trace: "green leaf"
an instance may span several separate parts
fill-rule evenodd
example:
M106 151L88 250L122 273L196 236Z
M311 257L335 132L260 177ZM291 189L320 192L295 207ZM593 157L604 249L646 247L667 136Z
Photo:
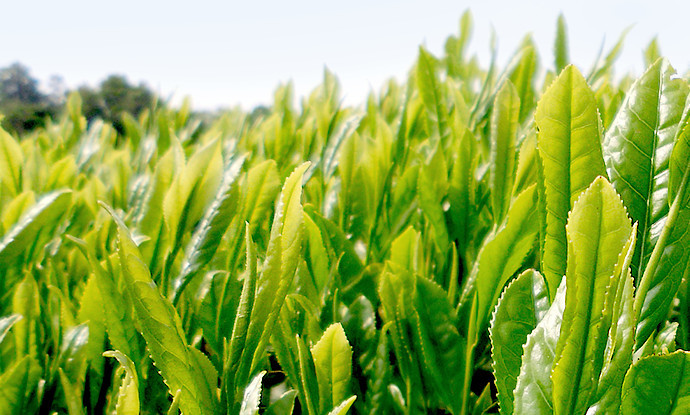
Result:
M651 335L659 324L663 322L666 318L690 261L690 206L681 207L681 201L683 194L679 193L672 206L659 238L650 258L636 293L635 304L637 315L636 348L641 347ZM688 169L683 191L689 193L690 183L690 169Z
M478 328L481 332L486 327L491 315L491 311L496 304L505 284L519 270L525 258L534 246L538 230L538 223L534 207L536 203L536 186L532 185L518 196L510 207L506 223L498 230L493 239L489 239L480 252L479 257L463 291L462 303L469 301L472 292L476 291L478 295Z
M601 53L603 49L603 44L596 61L589 73L587 77L587 82L593 85L599 81L603 77L610 72L622 49L624 41L631 27L627 27L620 35L616 43L602 60Z
M136 369L133 362L129 357L117 350L103 352L103 356L116 358L125 371L124 379L123 379L117 396L116 411L116 415L138 415L140 412L139 387L139 383Z
M277 204L271 230L271 235L262 271L256 282L255 294L246 333L246 337L235 376L235 389L248 383L251 376L256 372L259 365L264 360L265 350L275 322L278 317L288 291L293 280L302 245L303 223L303 214L301 202L303 175L310 164L306 163L295 169L286 180Z
M619 413L620 407L621 389L625 375L632 363L633 357L635 322L633 303L633 292L634 288L630 268L635 245L636 231L636 223L632 229L630 237L623 249L616 265L613 276L607 288L602 322L602 326L608 330L608 336L604 352L602 369L598 381L598 387L596 393L596 403L592 404L588 410L597 413Z
M327 414L330 415L345 415L356 399L356 396L352 396L342 402L334 408Z
M669 184L669 162L671 151L688 93L688 86L683 79L674 79L675 71L665 59L658 59L630 88L623 103L605 137L603 145L606 164L611 182L620 195L633 221L639 222L636 249L632 265L632 275L638 283L660 234L664 222L668 213L670 204L667 198Z
M344 231L334 223L323 216L311 206L307 205L305 211L321 230L324 242L331 246L333 252L337 253L338 257L338 272L345 281L360 275L364 268L362 261L357 255L354 248L353 243L347 236Z
M543 318L549 308L548 293L542 274L535 270L526 270L510 283L503 292L494 312L490 328L490 332L492 348L492 365L501 413L508 414L513 414L513 394L521 368L523 347L529 335Z
M221 242L222 238L238 207L239 191L236 184L236 180L244 163L244 157L233 158L225 170L215 196L205 213L200 223L196 228L187 247L182 263L180 273L173 282L173 305L181 293L194 275L211 260Z
M333 407L349 395L352 370L352 350L344 331L339 322L329 326L315 345L310 349L314 362L319 389L319 403L322 413Z
M2 222L0 225L0 232L4 233L12 227L29 208L35 204L35 196L33 191L26 191L19 194L2 208Z
M605 144L606 159L613 184L620 193L633 219L639 223L636 249L632 265L632 272L639 285L635 303L638 320L636 336L636 347L640 347L664 318L681 281L684 270L682 263L687 260L687 248L690 244L690 238L685 230L690 212L683 205L684 195L679 202L667 198L669 193L677 195L686 192L680 184L669 189L670 169L674 172L674 184L685 175L687 161L675 160L671 163L671 148L676 147L681 154L683 150L683 128L679 131L689 87L685 81L674 77L675 71L665 59L659 59L632 86L606 137ZM674 141L680 133L680 137L674 147Z
M178 249L184 232L200 219L209 201L213 198L222 176L222 156L220 140L215 140L205 146L200 148L191 156L186 164L177 167L177 173L166 194L163 203L163 211L167 227L169 240L173 243L173 253Z
M596 179L578 200L569 216L567 227L568 243L568 259L566 275L568 291L562 329L557 348L553 372L555 413L572 414L582 414L590 404L597 387L597 381L602 369L602 356L607 342L604 311L606 290L612 278L619 257L632 233L632 227L622 202L611 185L603 177Z
M549 309L533 331L528 336L523 348L522 362L514 393L514 414L528 413L535 414L553 414L553 383L551 377L557 343L560 335L566 296L566 279L563 278Z
M423 256L421 250L420 242L421 236L414 228L410 226L401 233L397 237L391 244L390 253L390 261L407 270L412 273L420 273L420 268Z
M638 414L649 414L653 413L678 415L690 413L690 353L683 351L679 351L668 355L651 356L640 359L626 374L622 392L622 398L621 413L633 415Z
M247 193L244 197L244 203L242 216L251 226L252 232L266 219L265 215L271 206L280 190L280 179L277 168L276 162L272 160L267 160L254 166L248 171L247 175L246 184L242 187L247 189Z
M687 265L690 260L690 197L690 142L688 138L688 124L690 120L690 105L686 100L686 106L681 119L670 160L668 189L670 208L667 216L645 269L636 294L635 304L638 322L636 344L640 349L655 329L666 319L667 313L688 269ZM680 322L687 321L683 317Z
M464 254L467 245L472 242L470 233L472 221L472 216L473 208L471 200L471 192L475 181L472 161L476 140L473 134L465 127L457 127L454 125L452 129L453 139L457 142L457 146L454 151L457 155L452 168L448 191L448 200L450 203L449 215L452 226L452 231L450 236L454 239L458 239L458 251Z
M652 65L662 56L658 44L657 37L654 37L647 46L644 50L643 54L644 58L644 67L646 68Z
M174 178L175 169L184 163L183 155L174 147L168 150L156 163L147 194L147 200L145 210L137 221L140 231L151 238L149 243L144 242L140 247L142 253L147 260L152 273L157 274L167 247L170 242L165 231L165 224L163 211L166 195Z
M328 144L323 149L324 153L323 158L323 171L325 180L328 181L333 175L338 165L339 156L339 149L345 140L354 134L359 126L364 114L354 113L341 121L337 128L329 139Z
M84 413L83 406L80 398L81 396L81 392L79 386L72 382L65 373L62 368L58 368L57 372L64 395L65 406L67 407L67 411L69 415L83 415Z
M1 345L5 337L13 325L18 321L23 318L21 314L12 314L7 316L0 318L0 343Z
M448 248L449 242L449 238L447 226L443 210L443 200L447 192L446 187L447 170L444 156L440 145L429 163L421 168L418 176L417 189L417 195L420 207L433 231L434 242L438 251L444 255Z
M520 146L515 177L515 181L512 194L517 195L529 186L538 182L538 172L540 160L537 153L537 148L536 131L532 128L527 134Z
M24 156L20 144L8 133L3 129L0 128L0 184L10 190L12 197L22 192L23 183L22 182L22 167L24 163Z
M388 329L391 323L386 323L378 332L378 340L374 359L371 367L371 371L367 373L367 388L365 406L367 413L381 413L390 408L388 396L389 395L387 387L390 383L391 371L392 368L389 362L390 351L388 340Z
M244 392L244 397L243 397L240 410L239 415L258 415L261 395L262 378L267 373L263 371L256 375L246 388Z
M520 112L520 99L514 86L510 81L506 81L499 90L495 97L491 121L490 175L490 182L492 201L492 209L494 216L494 223L501 224L509 208L516 169L516 146L518 123L518 119Z
M560 13L557 23L557 28L554 46L555 68L557 73L560 73L568 64L570 60L569 57L568 47L567 28L564 16Z
M542 270L552 298L566 269L567 244L565 226L568 214L581 192L585 190L596 177L606 175L601 148L601 127L594 94L577 68L571 65L565 68L544 94L538 103L535 118L538 133L537 138L537 145L543 165L543 179L545 191L545 213L546 225L542 258Z
M301 385L300 390L300 401L302 408L306 408L307 415L318 415L317 408L319 408L319 385L317 379L316 371L313 358L309 350L306 346L303 339L299 335L295 335L297 347L300 379L299 380Z
M421 376L421 367L423 363L423 358L418 357L414 345L414 330L409 321L413 308L413 296L415 291L416 281L415 276L405 270L388 263L381 276L378 292L382 308L383 321L389 329L393 347L401 375L407 384L408 392L407 406L411 408L415 407L417 400L421 398L422 381ZM448 299L444 299L445 305ZM435 361L431 358L430 363ZM438 303L443 307L443 303Z
M301 252L303 233L303 213L301 201L302 195L302 181L305 173L309 166L308 162L296 168L286 180L278 200L273 221L267 254L262 273L257 282L256 304L261 304L262 298L266 300L272 299L272 306L257 350L252 365L255 366L257 357L263 354L263 348L267 344L272 326L280 312L280 308L292 282ZM279 280L276 281L275 275L269 275L278 271ZM253 308L252 319L256 317ZM281 245L280 249L275 248L277 244Z
M455 413L460 413L463 403L463 394L459 393L463 388L466 363L461 357L468 341L462 337L455 325L455 313L447 298L445 291L436 283L424 277L417 277L413 306L411 313L411 322L413 326L415 354L424 369L423 375L428 383L444 404Z
M106 328L102 304L103 300L97 284L96 277L92 275L87 278L82 297L79 302L79 308L76 320L80 323L87 324L88 330L88 344L84 353L85 359L92 369L96 370L99 375L103 376L102 368L103 358L102 354L104 342L106 338Z
M519 122L522 124L527 120L531 121L531 116L536 106L534 82L538 74L538 58L536 50L536 45L529 34L523 41L517 55L521 57L509 75L508 78L515 87L520 101Z
M674 143L669 165L669 178L668 199L670 203L674 200L682 183L683 177L690 164L690 94L686 101L682 116L674 139ZM682 204L686 206L690 201L690 192L687 193L686 200L682 200Z
M443 138L447 132L447 112L445 104L443 100L443 84L439 81L437 73L437 67L438 63L435 57L434 57L422 47L420 45L419 52L419 56L415 72L417 87L429 115L436 120L440 137Z
M16 224L8 231L5 234L0 241L0 269L5 267L35 243L38 236L42 230L54 227L59 218L68 210L71 204L72 191L64 189L54 191L44 195L29 209L24 213Z
M297 390L291 389L286 392L268 406L265 411L263 415L292 415L294 408L295 399L297 395Z
M27 355L38 358L37 339L37 323L41 317L40 296L39 288L37 282L31 274L27 273L25 277L19 284L14 287L14 291L12 297L12 313L21 316L21 320L15 321L13 330L15 341L15 348L17 360Z
M34 387L29 384L31 365L31 360L30 356L26 356L14 362L9 367L5 368L0 376L0 404L4 411L8 413L24 413L24 407L26 404L26 398Z
M305 255L307 259L312 278L312 282L318 294L322 296L330 271L329 257L326 249L321 231L312 218L306 213L304 213L304 218L306 238L308 245Z
M130 306L126 304L125 299L112 272L106 271L96 257L94 246L78 238L68 237L71 241L77 244L87 258L92 271L99 291L104 322L110 344L117 350L137 362L140 357L138 336L134 328L134 320ZM112 267L107 258L108 268L112 271Z
M245 222L246 256L246 269L242 289L235 316L228 348L228 355L224 358L223 377L224 398L228 400L228 409L234 405L238 393L243 387L242 383L247 379L237 377L238 370L241 364L245 366L251 363L247 358L243 361L241 356L244 352L247 338L247 334L256 294L256 282L258 278L257 267L256 247L251 239L251 234L249 230L249 224ZM239 380L241 384L235 384Z
M107 207L118 226L119 254L124 280L129 294L133 299L137 322L140 326L154 362L160 371L172 395L181 389L180 407L185 414L199 414L214 413L216 405L212 389L216 385L209 385L205 376L200 370L185 341L186 337L178 314L168 300L163 297L153 281L140 253L124 223Z

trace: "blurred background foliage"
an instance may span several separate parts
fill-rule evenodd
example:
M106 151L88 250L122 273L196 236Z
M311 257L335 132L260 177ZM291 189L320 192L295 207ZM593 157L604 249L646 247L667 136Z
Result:
M32 75L29 68L21 63L17 62L0 70L0 113L4 114L2 121L2 127L18 134L23 134L45 126L47 118L56 119L65 109L66 98L72 91L67 88L61 76L55 75L51 77L46 88L42 88L38 81ZM162 104L157 101L155 93L144 83L133 85L124 75L110 74L96 87L82 85L76 89L81 96L83 114L89 122L98 118L111 123L120 134L124 133L122 114L128 113L136 117L145 109L150 109Z

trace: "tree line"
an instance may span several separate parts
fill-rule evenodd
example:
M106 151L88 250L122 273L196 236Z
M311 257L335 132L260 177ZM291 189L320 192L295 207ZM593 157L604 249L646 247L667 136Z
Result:
M40 91L38 80L33 77L27 67L20 63L15 63L0 70L0 113L4 116L0 122L5 129L22 134L44 126L47 119L59 116L64 109L66 97L71 91L66 88L60 77L55 76L51 78L49 92ZM84 115L89 121L97 117L112 123L119 132L123 132L121 115L126 112L136 116L144 110L154 105L155 95L143 82L138 85L131 84L125 76L112 74L105 79L96 87L83 85L77 88L82 100L82 108Z

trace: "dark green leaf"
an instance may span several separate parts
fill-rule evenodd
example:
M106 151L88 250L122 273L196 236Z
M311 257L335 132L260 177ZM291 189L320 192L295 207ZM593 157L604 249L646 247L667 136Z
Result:
M632 274L638 284L661 231L664 222L668 213L670 204L667 198L669 183L669 159L689 88L683 79L673 79L675 71L665 59L660 59L643 74L631 87L615 119L606 134L603 145L606 164L611 182L621 197L628 210L631 218L639 223L636 250L632 265Z

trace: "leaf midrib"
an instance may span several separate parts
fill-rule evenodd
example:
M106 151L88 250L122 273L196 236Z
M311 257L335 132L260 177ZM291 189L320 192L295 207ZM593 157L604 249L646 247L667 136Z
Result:
M598 223L596 237L597 248L594 255L593 262L594 265L591 271L592 277L589 284L586 312L586 316L582 341L582 345L579 349L579 358L577 361L577 366L573 384L577 388L576 393L571 393L569 397L568 414L575 414L577 404L581 381L584 364L583 363L587 353L587 343L589 339L592 310L591 304L593 303L594 291L596 284L600 247L602 231L603 207L604 204L603 199L604 195L600 193L598 199L599 208Z

